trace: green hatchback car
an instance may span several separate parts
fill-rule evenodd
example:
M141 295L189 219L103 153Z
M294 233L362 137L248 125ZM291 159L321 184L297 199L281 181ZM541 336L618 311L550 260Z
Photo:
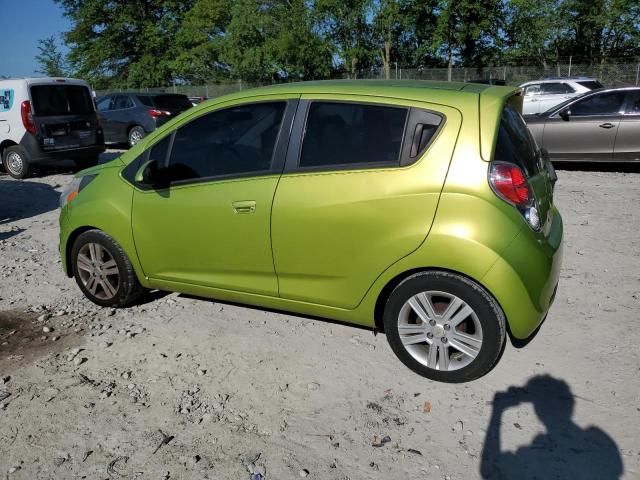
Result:
M385 332L393 352L412 370L431 379L447 382L465 382L486 374L498 360L508 335L516 343L531 338L547 314L556 292L562 254L562 220L553 203L554 170L536 146L521 117L522 98L514 88L456 83L357 81L329 81L281 85L240 92L201 104L164 125L114 161L80 172L61 195L60 252L64 269L89 299L101 306L126 306L135 303L146 289L160 289L352 323Z

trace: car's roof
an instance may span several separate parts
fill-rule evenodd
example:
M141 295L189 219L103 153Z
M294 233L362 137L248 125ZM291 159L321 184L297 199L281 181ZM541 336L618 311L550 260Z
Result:
M0 79L0 82L23 82L29 85L54 84L63 84L88 86L88 83L84 80L75 78L59 77L17 77L13 78Z
M595 78L581 77L558 77L556 78L547 78L536 80L532 80L521 84L520 87L528 86L532 84L551 83L557 83L559 82L572 83L590 81L596 82L599 80Z

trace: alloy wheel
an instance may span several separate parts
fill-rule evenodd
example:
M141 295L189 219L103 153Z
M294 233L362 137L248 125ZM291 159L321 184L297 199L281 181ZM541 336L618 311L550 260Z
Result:
M78 274L85 288L93 295L97 298L103 300L109 300L115 297L119 287L120 281L120 274L116 261L105 247L97 243L87 243L81 247L78 253L76 262Z
M481 324L474 310L462 299L452 294L439 291L425 291L412 296L403 304L398 316L398 332L403 346L414 359L429 368L442 371L450 371L462 368L473 362L480 352L483 340Z

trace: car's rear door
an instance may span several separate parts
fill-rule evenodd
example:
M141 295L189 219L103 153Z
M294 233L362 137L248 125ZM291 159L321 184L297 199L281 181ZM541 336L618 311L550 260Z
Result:
M53 151L79 148L95 145L98 141L102 142L97 135L98 122L94 104L89 88L84 85L61 83L35 83L30 86L33 119L39 135L41 146L44 151Z
M614 150L614 161L640 161L640 90L630 90L627 94L626 105L624 113L620 118L620 122L616 138Z
M552 160L587 161L605 161L612 160L615 141L625 97L624 91L610 91L597 93L580 99L566 107L568 115L565 119L558 112L549 116L546 123L543 136L543 145L549 152Z
M427 104L416 105L406 101L349 95L310 95L302 97L287 155L287 164L275 195L272 219L272 243L280 296L288 299L350 309L357 306L377 277L392 264L418 247L426 237L432 222L461 121L460 113L452 108Z

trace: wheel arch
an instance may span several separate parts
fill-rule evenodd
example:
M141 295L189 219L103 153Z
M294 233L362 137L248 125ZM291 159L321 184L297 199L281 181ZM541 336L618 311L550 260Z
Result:
M1 159L5 149L10 147L12 146L16 146L19 144L9 139L7 139L1 142L0 143L0 159Z
M387 282L378 295L374 308L374 322L376 331L384 333L384 327L383 316L386 303L390 295L399 284L407 278L418 273L427 272L442 272L454 274L461 276L475 283L483 289L488 294L505 316L505 322L508 334L513 344L514 338L511 333L508 320L500 303L496 297L483 283L463 272L458 271L441 267L420 267L405 271L397 275Z
M69 235L67 239L65 250L65 273L69 278L73 277L73 272L71 256L72 250L76 240L81 234L87 231L94 230L102 230L98 228L93 226L82 226L72 231Z

